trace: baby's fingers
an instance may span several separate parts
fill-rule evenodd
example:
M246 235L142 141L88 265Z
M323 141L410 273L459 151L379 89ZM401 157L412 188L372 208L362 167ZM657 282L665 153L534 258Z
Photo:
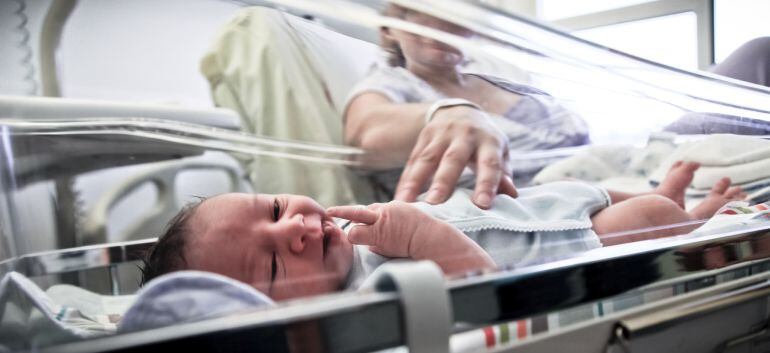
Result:
M372 227L364 225L357 225L352 227L348 234L348 241L353 244L358 245L363 245L376 246L376 237L373 231Z
M374 224L378 219L378 213L361 206L334 206L336 207L331 207L326 210L328 216L346 219L354 222L366 224Z

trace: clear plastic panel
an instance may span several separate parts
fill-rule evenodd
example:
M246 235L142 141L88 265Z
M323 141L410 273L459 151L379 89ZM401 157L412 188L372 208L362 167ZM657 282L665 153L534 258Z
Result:
M525 279L533 282L583 264L595 264L595 274L621 283L612 269L649 254L656 272L612 293L584 286L558 307L523 310L531 326L546 319L555 328L600 315L597 310L621 310L644 294L655 298L676 295L679 276L710 271L710 276L737 278L761 271L743 262L764 260L768 253L760 240L731 241L731 237L768 228L769 175L770 89L707 73L672 68L594 44L533 21L497 12L483 3L447 1L268 1L238 10L212 37L198 73L210 84L212 103L224 110L4 96L0 103L0 259L5 280L3 289L24 300L0 304L22 310L2 313L0 348L27 349L259 310L260 326L324 306L369 305L381 299L365 281L383 264L395 259L434 261L452 288ZM174 281L162 292L136 297L140 285L149 287L185 269L225 276L197 280L220 289L202 290ZM288 336L285 348L302 351L316 342L318 332L299 324ZM137 301L159 310L178 310L180 317L130 316ZM90 311L72 297L80 295L100 302L101 312ZM495 318L455 328L459 333L494 323ZM172 305L188 299L196 304L183 310ZM569 303L586 305L558 315ZM221 122L237 115L237 127ZM535 289L558 291L562 283ZM241 317L228 324L252 322Z

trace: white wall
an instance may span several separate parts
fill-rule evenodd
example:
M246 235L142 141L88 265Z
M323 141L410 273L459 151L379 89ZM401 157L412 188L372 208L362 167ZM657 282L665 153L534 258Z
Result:
M199 72L199 62L219 27L232 16L239 6L225 1L203 0L139 0L125 1L81 0L73 14L65 31L61 51L63 94L68 97L111 99L138 101L171 102L200 107L212 106L207 83Z
M134 0L128 1L80 0L65 27L59 54L63 97L92 98L127 101L173 102L194 107L212 106L207 83L199 72L199 62L216 32L242 5L220 0ZM24 79L26 69L21 63L25 53L19 45L23 34L16 29L23 19L14 13L23 2L28 20L26 27L30 32L29 47L34 51L30 61L38 71L37 49L40 29L51 0L0 0L0 94L29 95L39 94L39 88L33 92L31 83ZM0 243L1 247L13 247L21 253L53 249L57 244L49 235L54 233L53 205L55 194L51 183L41 182L28 186L9 197L14 205L14 222L19 225L18 232L25 235L14 242L5 238ZM98 196L119 178L106 174L98 178L90 174L78 179L76 184L83 213L89 209ZM0 259L13 253L4 248L0 253ZM200 195L224 191L217 189L213 191L201 190ZM120 228L120 221L110 228ZM130 175L125 169L120 176ZM5 230L1 236L9 236ZM34 79L40 81L35 72Z
M68 97L150 102L171 102L196 107L212 106L207 83L199 72L199 62L219 27L232 16L241 5L221 0L142 0L123 1L80 0L65 27L59 54L63 96ZM24 70L20 63L24 52L17 47L22 35L14 29L21 21L14 13L19 2L4 0L0 2L0 78L0 94L29 94L30 85L23 80ZM37 69L37 46L40 27L50 0L24 0L29 21L27 26L31 31L30 44L36 53L33 62Z

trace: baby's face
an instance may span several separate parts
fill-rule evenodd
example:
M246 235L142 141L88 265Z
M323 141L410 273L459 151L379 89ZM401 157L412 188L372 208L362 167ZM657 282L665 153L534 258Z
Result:
M206 200L199 205L188 223L192 235L185 248L185 256L190 269L209 271L231 277L249 284L276 300L333 292L340 288L352 264L352 247L343 231L325 213L324 209L312 199L303 196L289 195L246 194L224 194Z

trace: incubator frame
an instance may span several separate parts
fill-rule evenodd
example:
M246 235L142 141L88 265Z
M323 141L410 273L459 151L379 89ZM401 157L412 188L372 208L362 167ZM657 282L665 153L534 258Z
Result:
M665 303L669 308L685 298L720 295L732 299L710 306L697 307L683 316L669 315L665 320L639 319L620 321L615 317L591 324L601 329L598 340L612 336L615 340L603 344L622 346L628 341L671 324L672 320L684 320L735 304L769 296L770 258L756 247L756 242L770 240L770 225L762 224L730 232L645 244L623 251L564 260L546 264L455 280L444 288L444 294L449 295L455 326L454 334L485 326L542 315L583 305L600 305L604 299L672 286L678 294ZM406 345L404 310L398 292L388 291L362 294L342 293L290 303L282 307L229 317L135 333L123 334L41 348L45 352L145 351L175 349L253 351L275 352L288 351L287 338L291 329L302 324L313 324L323 333L321 346L328 351L343 352L369 351ZM81 134L118 132L122 130L138 131L157 139L166 130L184 130L186 146L207 145L212 141L219 142L218 148L231 152L273 155L289 158L307 158L328 163L356 164L343 159L362 153L354 149L318 146L309 149L300 144L264 139L222 129L205 130L193 124L182 125L163 120L106 118L57 121L2 120L1 124L39 134L68 132ZM141 258L140 254L154 243L155 238L136 241L87 246L22 255L0 263L0 274L15 271L29 277L73 275L93 270L104 270L108 275L111 294L122 294L120 266L136 264ZM59 95L52 50L40 51L48 62L41 65L43 94L53 96ZM725 267L711 268L697 256L703 248L718 248L731 257ZM767 89L680 70L691 77L742 88L759 94L770 93ZM534 351L552 349L554 341L547 338L523 343L516 348ZM46 20L59 21L46 26L57 36L64 22L60 16L50 13ZM727 335L725 347L745 342ZM61 0L55 8L68 12L72 9ZM564 334L585 333L590 324ZM508 17L543 28L541 24L512 16ZM544 152L559 158L558 152ZM769 113L765 110L753 109L759 113ZM58 43L54 38L43 42Z

